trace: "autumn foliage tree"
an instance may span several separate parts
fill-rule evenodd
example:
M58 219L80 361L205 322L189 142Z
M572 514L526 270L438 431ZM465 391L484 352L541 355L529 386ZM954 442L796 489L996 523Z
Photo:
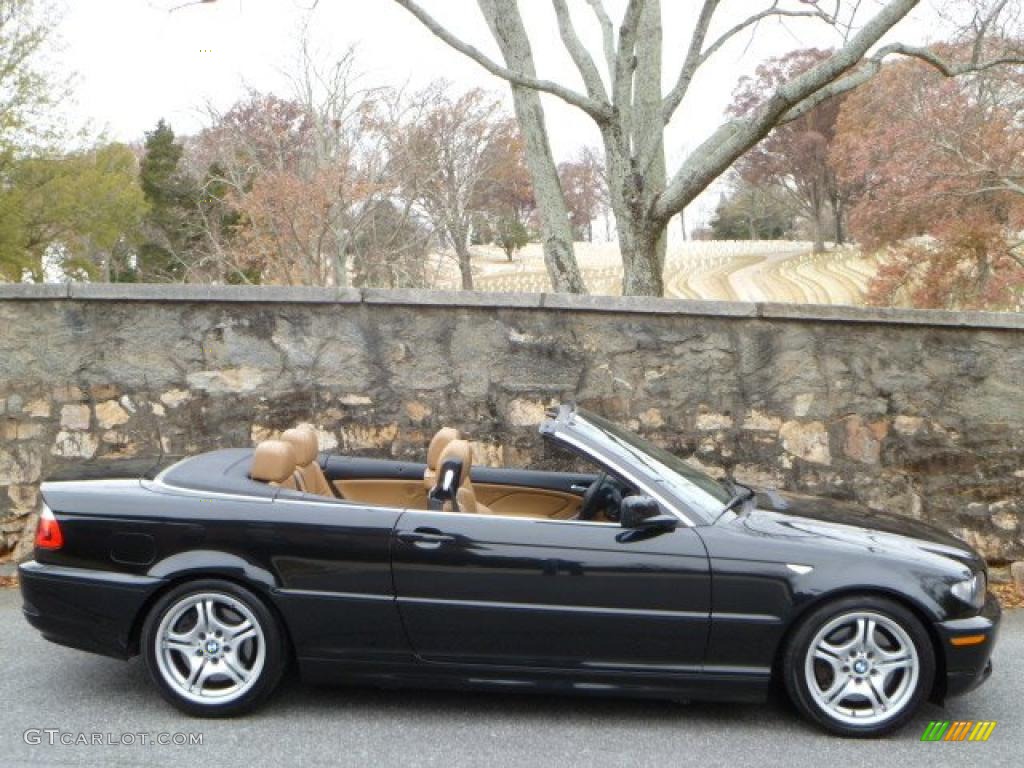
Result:
M515 121L505 113L500 98L479 89L454 94L449 83L440 80L416 94L400 122L395 125L390 145L391 162L401 180L400 195L415 200L455 253L463 288L472 290L473 284L470 239L474 217L481 210L485 200L497 200L495 188L508 178L522 149Z
M1012 70L994 69L962 79L946 79L918 61L890 65L866 88L850 96L841 110L833 158L842 179L863 186L850 214L851 230L865 249L882 251L886 258L870 288L869 300L877 304L908 304L919 307L1020 308L1024 281L1024 257L1019 234L1024 224L1024 79Z
M237 212L238 221L215 248L235 274L259 274L261 280L288 284L349 285L351 269L350 258L360 245L385 242L379 237L361 237L364 228L379 226L384 215L381 205L394 187L388 176L380 114L387 113L391 91L358 87L352 52L321 69L304 48L295 77L293 97L253 92L224 114L212 114L212 125L198 139L199 166L216 166L221 172L209 180L225 189L223 198Z
M841 242L844 191L838 182L832 165L830 153L842 97L836 97L822 102L795 119L778 126L762 141L737 161L735 167L744 181L752 187L775 186L792 198L809 228L815 253L825 252L825 228L823 220L829 208L834 224L832 232L836 241ZM758 67L754 75L740 80L730 112L734 117L743 118L752 114L783 84L829 58L831 52L815 49L796 50L784 56L771 59Z
M582 147L574 159L560 163L558 170L567 205L575 239L593 242L593 222L608 208L609 202L606 174L603 161L598 152L591 147Z

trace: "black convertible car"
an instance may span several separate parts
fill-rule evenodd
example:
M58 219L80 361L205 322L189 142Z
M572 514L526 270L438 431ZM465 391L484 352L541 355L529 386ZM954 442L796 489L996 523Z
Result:
M823 500L752 489L707 477L669 453L592 413L565 405L540 427L544 438L595 468L587 474L473 467L470 444L449 428L437 433L423 464L319 454L315 432L297 428L252 449L220 450L180 461L152 479L47 483L34 560L20 566L25 617L53 642L124 658L141 653L156 685L170 702L194 715L242 713L268 698L291 660L306 680L524 691L635 695L685 699L759 700L777 683L806 717L844 735L876 735L904 724L923 701L963 693L987 679L999 618L999 606L987 592L985 562L963 542L921 523Z

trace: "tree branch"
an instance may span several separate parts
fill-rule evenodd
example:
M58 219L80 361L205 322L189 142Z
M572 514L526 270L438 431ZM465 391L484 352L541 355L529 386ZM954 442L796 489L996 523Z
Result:
M605 58L610 80L614 80L616 64L616 54L613 24L605 8L602 0L587 0L595 15L602 31Z
M608 103L608 95L600 74L592 57L577 35L566 0L551 0L557 17L561 39L580 73L583 80L589 96L604 103Z
M893 54L897 54L918 59L927 63L937 70L946 77L952 77L981 72L995 67L1012 64L1017 65L1024 64L1024 52L995 58L983 61L973 56L970 62L952 62L945 59L932 50L900 43L894 43L881 48L872 59L880 62L884 57Z
M619 31L619 38L614 79L612 84L613 106L618 111L620 120L621 140L626 142L627 154L629 138L632 134L633 78L636 65L635 49L640 20L645 4L645 0L629 0Z
M984 61L975 61L973 56L970 62L950 62L931 50L901 43L894 43L882 47L871 57L865 60L858 69L822 88L786 112L780 121L780 125L790 122L803 116L824 102L858 88L879 73L886 57L894 54L918 59L930 65L945 77L954 77L982 72L999 66L1010 65L1024 65L1024 54L1009 56L1002 56Z
M858 66L872 47L892 28L919 4L920 0L890 0L843 48L805 72L781 85L769 99L749 118L729 122L722 126L683 164L665 190L654 203L651 214L658 221L666 221L685 206L696 192L703 189L729 167L735 160L759 141L790 111Z
M687 54L679 76L675 85L666 97L663 106L663 120L666 125L682 101L697 70L702 60L702 53L706 36L720 0L705 0L692 35Z
M703 7L694 32L688 52L675 87L665 98L664 109L664 122L668 123L682 101L697 70L737 34L769 17L790 18L798 17L817 18L824 20L830 24L836 24L835 18L818 8L802 11L777 8L780 0L773 0L772 5L768 8L751 16L730 28L705 49L704 43L713 16L721 0L705 0Z
M528 77L498 64L475 47L461 40L446 29L413 0L392 0L412 14L433 34L451 47L473 60L492 74L512 84L551 94L574 106L579 108L599 121L607 121L611 116L611 111L607 105L578 93L555 82Z

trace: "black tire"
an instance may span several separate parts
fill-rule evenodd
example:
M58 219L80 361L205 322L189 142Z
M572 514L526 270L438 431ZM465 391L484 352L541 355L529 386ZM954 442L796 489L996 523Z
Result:
M848 737L875 737L897 730L908 722L930 694L934 683L936 666L933 645L927 631L915 614L903 605L885 598L865 595L841 598L827 603L813 610L800 621L783 652L782 673L787 694L798 711L806 718L833 733ZM917 683L911 684L912 676L909 671L898 673L908 675L904 693L899 698L900 705L892 713L877 715L885 718L878 722L852 724L820 702L810 687L819 681L809 682L806 675L808 654L816 637L833 622L857 613L876 614L886 618L900 627L912 643L917 655ZM840 698L857 703L859 696L852 692L852 699ZM855 673L852 667L841 667L848 670L851 678ZM896 676L893 680L899 686L901 678ZM865 676L854 678L858 681L869 679Z
M147 671L155 685L165 699L183 712L200 717L225 717L243 714L259 706L274 692L286 667L287 655L282 631L275 617L262 600L249 590L234 583L218 579L202 579L184 583L170 590L158 599L146 617L140 636L141 651ZM244 648L255 658L261 641L263 649L258 669L247 678L237 695L225 694L222 700L196 701L173 678L171 663L178 664L179 671L189 669L185 664L186 654L180 651L168 657L157 646L162 621L190 601L198 599L199 595L223 596L216 610L232 612L232 606L248 612L261 634L251 640L238 643L237 652ZM231 650L226 640L220 649L222 655L204 655L206 646L195 649L196 656L213 666L227 661L225 657ZM218 677L215 671L211 677L214 683L229 686L234 683L222 674ZM233 615L247 618L242 612Z

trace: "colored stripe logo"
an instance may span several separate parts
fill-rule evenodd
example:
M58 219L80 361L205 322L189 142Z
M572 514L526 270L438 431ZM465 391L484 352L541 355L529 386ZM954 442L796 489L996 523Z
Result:
M997 722L993 721L931 721L925 729L920 741L987 741L993 732Z

